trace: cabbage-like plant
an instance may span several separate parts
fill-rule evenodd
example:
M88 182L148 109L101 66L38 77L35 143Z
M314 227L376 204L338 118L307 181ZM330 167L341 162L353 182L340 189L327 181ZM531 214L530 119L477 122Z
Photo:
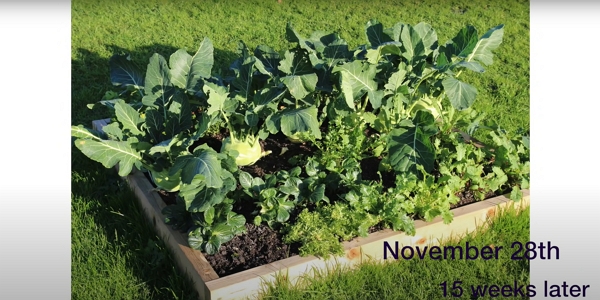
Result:
M212 83L207 83L204 87L204 91L208 96L209 107L207 111L208 115L214 117L221 117L226 124L229 131L229 136L222 141L222 145L221 152L235 152L236 162L237 166L245 166L254 164L261 158L266 155L270 154L270 151L263 151L259 141L262 136L263 139L268 136L268 132L258 129L259 114L252 110L246 110L243 115L240 110L236 109L241 105L246 104L246 99L230 97L230 94L225 86Z

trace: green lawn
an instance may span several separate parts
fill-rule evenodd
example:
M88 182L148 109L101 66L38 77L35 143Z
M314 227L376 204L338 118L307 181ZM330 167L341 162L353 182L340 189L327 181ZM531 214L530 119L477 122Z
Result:
M353 46L365 43L364 25L372 17L389 26L400 21L413 24L425 21L435 27L440 41L444 42L467 24L473 24L481 33L499 24L505 24L504 41L496 53L493 65L486 68L486 73L475 76L465 73L462 79L476 86L480 92L474 108L486 112L507 130L529 127L529 1L342 1L313 1L285 0L280 4L275 1L200 1L134 0L108 1L73 0L72 5L72 124L90 125L92 120L106 118L107 112L102 108L90 110L85 105L98 101L110 88L108 60L114 52L128 52L139 65L145 66L153 53L157 52L167 57L179 48L186 48L192 54L205 36L211 39L215 47L216 69L224 71L235 55L238 40L242 40L251 48L263 43L280 51L288 48L284 35L286 22L291 21L301 34L308 35L316 30L336 31ZM181 276L172 257L140 212L133 195L115 173L90 160L72 147L72 299L194 299L196 295L187 279ZM427 266L417 275L399 277L402 271L376 271L371 267L365 267L363 275L349 279L352 290L339 282L333 285L344 290L349 298L361 299L370 295L389 292L404 299L419 299L419 295L408 296L397 280L409 281L412 293L420 292L426 284L433 287L422 291L430 294L439 291L438 280L432 280ZM493 280L498 273L507 271L501 264L480 265L469 279L478 283L504 283ZM444 274L472 268L457 262L458 266L447 264ZM326 279L309 294L317 298L320 292L328 288ZM526 278L516 266L506 278ZM517 231L513 239L524 240L528 238L525 231ZM454 277L437 272L430 273L450 281ZM276 293L280 295L293 293L281 288ZM357 286L368 286L363 292L356 290ZM493 235L486 234L481 239L494 239ZM413 262L417 265L427 262Z

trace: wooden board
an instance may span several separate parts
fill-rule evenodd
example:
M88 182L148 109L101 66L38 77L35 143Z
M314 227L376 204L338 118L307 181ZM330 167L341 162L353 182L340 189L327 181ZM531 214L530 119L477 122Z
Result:
M448 238L456 238L484 227L487 220L495 216L498 210L512 206L518 209L524 209L530 205L530 190L523 190L524 199L516 203L505 196L501 196L453 209L454 219L450 224L444 224L440 216L431 222L415 221L416 234L411 236L388 229L373 233L364 238L358 238L344 243L345 255L325 260L313 256L305 257L295 256L220 278L200 251L192 249L187 245L187 237L164 223L162 209L166 206L144 174L139 171L135 171L125 178L135 193L148 218L174 254L180 267L192 279L201 299L244 299L255 297L261 290L265 282L273 282L276 275L283 275L294 284L300 276L309 275L314 268L323 271L334 264L353 267L367 260L383 261L384 241L393 246L397 241L400 248L404 246L420 247L437 245ZM92 122L93 129L100 130L110 122L110 118Z

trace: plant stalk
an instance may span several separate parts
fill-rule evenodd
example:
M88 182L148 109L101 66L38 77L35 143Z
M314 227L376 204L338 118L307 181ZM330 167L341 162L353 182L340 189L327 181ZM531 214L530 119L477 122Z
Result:
M220 111L225 121L230 132L229 133L230 136L232 140L236 139L234 135L234 131L229 121L229 120L226 115L223 111L222 109L218 110Z

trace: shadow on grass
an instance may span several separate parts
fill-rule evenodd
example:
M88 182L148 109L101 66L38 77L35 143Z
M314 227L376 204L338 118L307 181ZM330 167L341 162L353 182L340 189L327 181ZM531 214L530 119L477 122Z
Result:
M94 223L103 230L106 238L123 257L127 257L127 268L153 295L152 299L198 299L192 284L178 267L172 254L156 233L153 226L146 218L132 191L114 169L107 169L83 155L73 144L71 154L73 221L77 218L92 218ZM109 57L103 57L85 49L78 49L71 66L72 76L72 96L72 125L83 125L91 129L91 121L108 117L108 110L101 106L92 110L87 108L87 104L94 103L100 100L106 91L115 90L110 81ZM106 46L115 54L128 53L144 73L151 54L158 53L167 58L179 48L159 44L155 44L130 51L114 46ZM213 73L224 73L228 67L222 61L232 61L237 55L232 52L214 49L215 62ZM83 222L72 222L72 230L76 231ZM72 291L76 294L85 294L85 291ZM83 243L94 243L87 241L77 241ZM82 203L77 201L85 201L90 203ZM104 271L110 273L112 269Z

